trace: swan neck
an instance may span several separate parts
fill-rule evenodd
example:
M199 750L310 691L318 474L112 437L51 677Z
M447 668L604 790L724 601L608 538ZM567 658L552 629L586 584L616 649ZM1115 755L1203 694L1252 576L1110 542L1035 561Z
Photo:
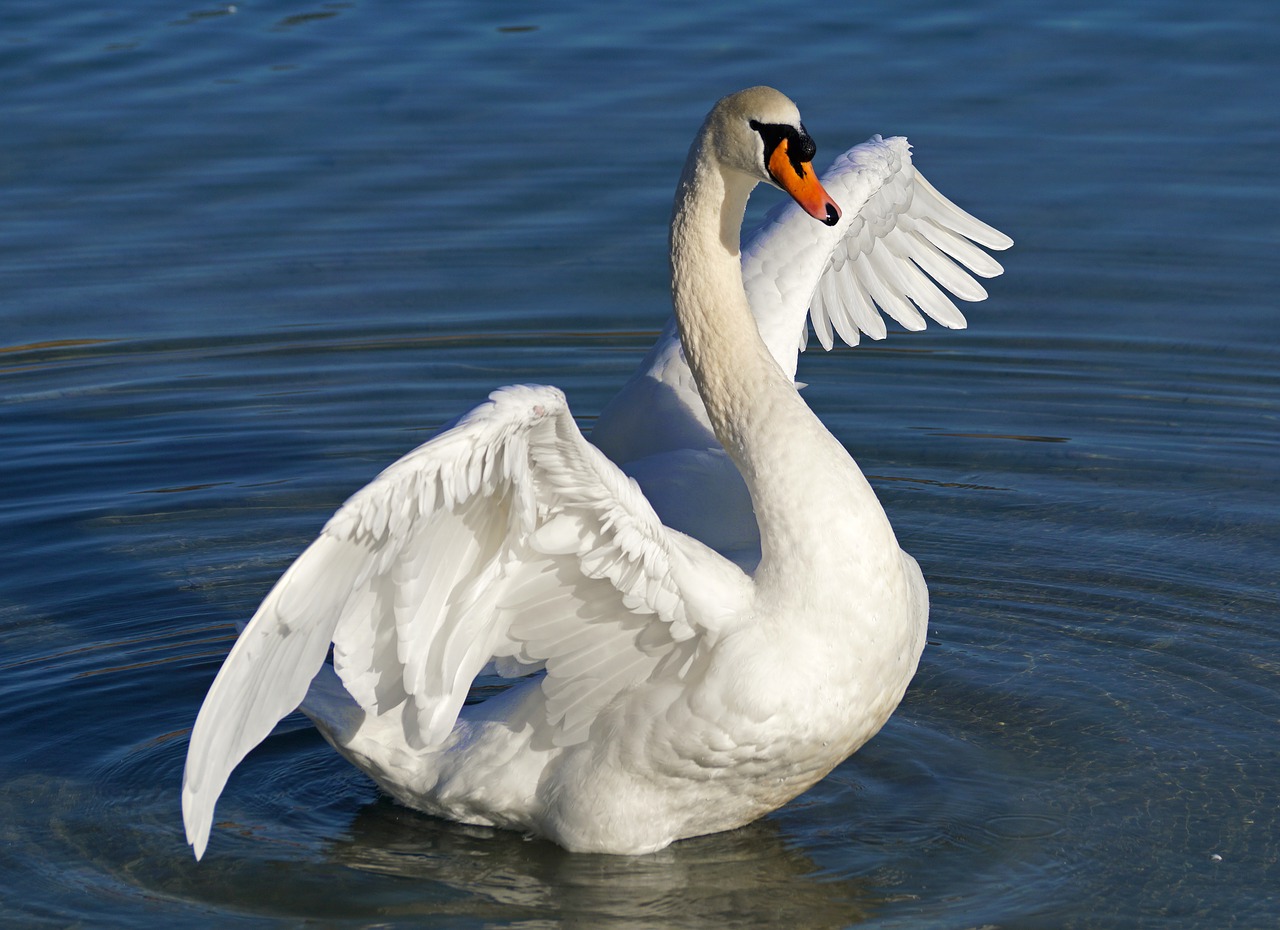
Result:
M748 401L781 389L795 393L763 344L741 281L740 230L746 204L756 180L735 170L722 168L704 134L695 142L677 190L671 225L670 255L673 304L684 351L716 435L736 461L745 450L742 432Z
M739 171L721 166L704 133L695 143L677 191L673 213L670 248L673 300L684 351L715 434L747 483L760 533L762 557L756 583L770 576L784 590L796 571L823 572L858 584L868 579L847 577L851 571L867 574L901 571L895 538L875 495L852 459L801 399L790 376L782 371L761 337L744 290L738 236L748 196L757 181ZM845 553L870 543L886 562L854 569ZM832 527L831 513L846 515Z

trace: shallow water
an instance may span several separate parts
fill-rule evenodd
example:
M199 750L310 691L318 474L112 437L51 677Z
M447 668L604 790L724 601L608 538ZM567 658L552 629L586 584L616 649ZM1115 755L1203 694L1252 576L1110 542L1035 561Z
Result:
M1276 317L1280 119L1280 22L1267 2L896 4L873 2L838 12L755 2L716 12L687 4L562 4L540 11L443 2L391 9L364 3L100 6L13 2L0 25L0 170L7 207L0 217L0 411L6 443L0 497L0 918L16 926L269 924L366 926L1267 927L1279 921L1276 794L1280 794L1277 587L1280 318ZM568 855L543 842L436 822L387 801L293 716L232 777L205 862L195 865L183 840L177 792L190 724L240 621L348 493L498 384L537 380L563 386L585 426L625 378L666 317L665 226L672 188L694 127L719 94L765 81L797 98L824 160L875 132L910 136L918 163L938 188L1017 240L966 332L893 333L885 343L802 358L807 399L871 475L906 548L920 560L934 596L929 647L904 705L874 741L798 801L751 827L634 859Z

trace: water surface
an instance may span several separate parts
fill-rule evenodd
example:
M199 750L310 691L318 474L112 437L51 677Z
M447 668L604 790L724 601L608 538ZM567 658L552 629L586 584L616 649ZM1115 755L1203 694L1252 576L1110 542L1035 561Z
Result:
M0 733L0 916L14 925L343 926L1268 927L1280 920L1278 853L1277 417L1280 412L1277 288L1280 23L1266 2L1000 3L871 2L836 11L752 1L719 11L689 4L558 4L542 10L446 2L399 7L363 3L9 4L1 29L0 397L6 453L0 460ZM177 791L190 723L241 621L338 504L382 467L499 384L540 380L564 387L585 428L631 370L666 318L665 227L672 189L694 128L718 95L765 81L797 98L824 160L875 132L907 135L932 182L1018 242L965 332L933 330L801 360L808 401L861 462L932 587L930 645L903 707L874 741L798 801L751 827L634 859L568 855L541 841L441 823L390 803L293 716L236 772L222 800L208 856L197 866L183 842Z

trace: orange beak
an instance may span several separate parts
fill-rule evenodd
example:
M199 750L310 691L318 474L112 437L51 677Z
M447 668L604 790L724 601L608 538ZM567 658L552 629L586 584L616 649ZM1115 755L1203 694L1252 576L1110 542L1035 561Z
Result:
M788 155L788 140L784 137L778 143L769 157L767 166L771 176L780 187L793 197L797 204L811 216L833 227L839 220L841 213L839 208L822 187L810 162L793 162Z

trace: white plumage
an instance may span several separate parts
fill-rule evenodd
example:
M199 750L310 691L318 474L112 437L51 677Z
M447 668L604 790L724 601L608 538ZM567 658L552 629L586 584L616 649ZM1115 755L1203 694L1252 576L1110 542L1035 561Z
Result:
M853 461L805 406L792 385L796 352L810 302L819 336L884 335L871 301L908 327L924 325L909 301L946 326L964 319L913 263L968 300L983 293L943 252L987 276L1000 268L960 235L1000 249L1008 240L943 200L911 167L905 140L873 140L843 155L826 181L845 211L840 221L803 155L808 138L791 101L764 87L724 98L712 111L694 143L677 195L672 234L673 299L686 347L669 332L597 426L595 438L614 460L583 439L558 389L534 386L503 387L452 427L396 462L349 500L277 583L231 650L204 703L192 734L182 792L188 840L203 855L216 801L231 771L283 716L301 705L335 747L400 801L441 816L538 833L574 849L639 854L678 839L741 825L795 797L874 734L900 700L923 647L928 597L915 561L900 550L880 505ZM802 206L775 210L739 260L735 231L750 188L761 179L784 186ZM502 694L463 708L472 680L485 671L519 679Z
M825 349L834 345L833 331L851 347L864 335L879 341L888 333L877 305L907 329L923 329L924 322L907 297L930 318L949 328L965 328L966 318L922 268L948 291L966 301L982 301L988 294L969 272L988 278L1003 273L1000 264L968 240L1002 251L1013 244L1009 237L976 219L939 193L914 167L906 138L876 136L838 156L822 178L822 185L843 210L839 222L830 227L814 222L794 200L779 202L745 238L741 262L744 287L762 339L786 376L795 378L798 352L807 346L809 321ZM639 483L663 522L697 538L749 569L759 560L759 538L747 490L735 465L716 439L681 346L674 317L630 380L602 412L591 434L592 441Z

